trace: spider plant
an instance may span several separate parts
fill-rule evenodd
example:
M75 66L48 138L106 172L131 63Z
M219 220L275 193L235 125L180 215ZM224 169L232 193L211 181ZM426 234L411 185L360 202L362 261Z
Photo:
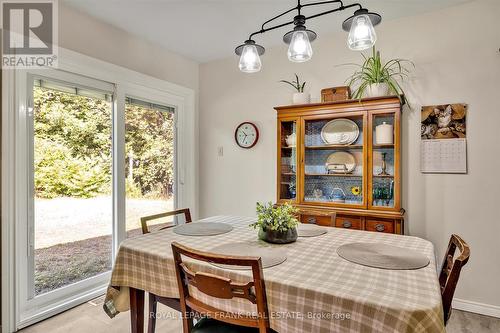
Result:
M406 100L404 93L399 81L402 81L407 78L410 72L404 65L410 65L414 67L414 63L408 60L397 58L389 60L385 63L381 60L380 51L376 51L375 47L372 48L372 56L368 57L366 55L362 54L364 61L361 65L357 64L349 64L359 67L347 80L347 83L354 92L353 94L353 98L361 99L369 85L380 83L387 83L390 92L398 96L403 104ZM358 88L353 89L354 85Z
M304 92L304 88L306 84L305 80L301 85L299 78L297 74L295 74L295 78L297 78L293 81L282 80L278 81L280 82L288 84L294 88L298 93L302 93Z

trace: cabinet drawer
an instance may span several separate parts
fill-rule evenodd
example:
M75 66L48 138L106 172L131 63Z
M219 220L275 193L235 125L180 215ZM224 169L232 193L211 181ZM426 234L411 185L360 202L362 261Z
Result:
M301 215L301 221L302 223L315 224L323 226L333 226L332 220L332 216L322 215Z
M337 215L335 223L335 226L341 228L351 229L355 229L359 230L362 229L361 222L361 218L359 217L353 216L349 216Z
M382 232L389 233L394 233L394 220L368 219L366 221L366 228L364 228L368 231Z

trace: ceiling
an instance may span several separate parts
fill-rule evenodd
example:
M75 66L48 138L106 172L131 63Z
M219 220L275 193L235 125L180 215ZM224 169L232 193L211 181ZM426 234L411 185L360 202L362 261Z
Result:
M234 48L248 38L250 33L260 29L260 25L268 19L296 5L296 0L125 0L62 0L68 5L144 39L199 62L205 62L234 55ZM382 15L384 21L407 16L415 15L466 2L472 0L361 0L360 3L366 8ZM318 33L319 38L325 34L341 31L341 22L353 14L353 8L311 20L306 26ZM286 27L255 37L257 43L269 47L281 43L282 35L292 29ZM303 10L306 16L328 8L337 8L336 4L329 4ZM353 4L356 0L344 0L344 5ZM302 0L302 3L314 2L314 0ZM293 12L286 18L293 19Z

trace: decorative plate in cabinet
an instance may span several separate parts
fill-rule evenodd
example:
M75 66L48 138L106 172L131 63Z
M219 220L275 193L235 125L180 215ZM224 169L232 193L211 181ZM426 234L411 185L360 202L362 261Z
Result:
M321 137L323 141L327 144L338 145L348 145L354 143L357 139L359 135L359 128L357 124L353 121L349 119L345 118L341 118L332 120L325 124L321 131Z

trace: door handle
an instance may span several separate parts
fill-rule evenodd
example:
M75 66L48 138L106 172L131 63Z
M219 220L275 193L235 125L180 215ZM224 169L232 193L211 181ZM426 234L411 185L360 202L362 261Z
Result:
M351 222L346 220L347 221L344 221L342 225L343 225L344 228L350 228L352 227L352 223Z
M381 232L383 232L385 229L385 225L383 224L377 224L375 227L376 231Z
M317 222L315 217L309 217L308 219L307 217L307 222L311 224L316 224L316 222Z

